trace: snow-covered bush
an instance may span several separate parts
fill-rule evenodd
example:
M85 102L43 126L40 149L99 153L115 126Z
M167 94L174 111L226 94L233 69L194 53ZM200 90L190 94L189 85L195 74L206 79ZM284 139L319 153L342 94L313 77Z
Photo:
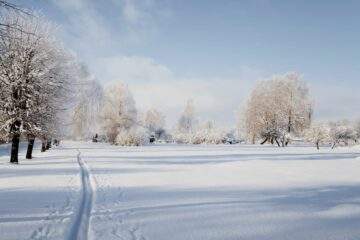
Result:
M124 129L119 132L116 137L115 142L116 145L127 146L139 146L144 145L149 143L149 135L147 130L146 132L146 129L139 127L133 127L129 129Z
M185 133L178 131L174 131L172 135L172 138L175 143L182 144L189 144L193 142L193 133Z
M356 132L350 122L346 120L342 121L341 121L330 123L330 138L333 144L332 148L334 148L339 144L343 144L347 146L352 141L356 142Z
M280 76L276 76L269 80L258 83L252 92L246 106L245 110L242 112L245 123L239 125L246 129L247 137L250 141L254 143L256 139L262 139L263 143L268 142L272 143L276 142L285 147L290 139L290 135L299 134L310 125L312 113L312 106L308 88L305 83L301 80L299 75L294 73L290 73Z
M225 142L227 136L225 131L221 129L216 128L214 123L210 121L203 123L198 128L194 133L192 138L191 139L193 144L220 144Z
M222 129L216 128L213 122L209 121L202 124L198 125L196 129L195 129L191 132L186 133L178 131L173 134L173 139L174 137L175 142L183 144L221 144L225 142L227 138L227 133L226 131Z
M328 125L321 123L313 123L309 128L304 131L304 136L305 140L314 144L318 148L316 149L320 149L320 144L322 144L330 141L329 129Z

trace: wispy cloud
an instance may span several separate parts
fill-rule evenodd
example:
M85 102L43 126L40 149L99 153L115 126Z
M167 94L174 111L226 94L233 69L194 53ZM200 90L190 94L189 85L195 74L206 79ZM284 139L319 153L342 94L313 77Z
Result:
M142 1L130 0L97 1L91 0L61 0L63 1L52 0L51 3L62 12L63 18L59 24L62 26L62 33L68 44L82 55L88 57L109 56L107 55L121 54L121 50L127 47L145 43L154 35L162 19L169 16L169 11L157 1L147 0Z

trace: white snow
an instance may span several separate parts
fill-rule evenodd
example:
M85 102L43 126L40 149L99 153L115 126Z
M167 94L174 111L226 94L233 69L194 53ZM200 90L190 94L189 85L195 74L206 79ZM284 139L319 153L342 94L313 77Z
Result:
M33 160L24 160L24 148L20 156L20 165L16 166L7 163L9 157L4 145L0 145L0 239L144 239L148 240L257 239L356 239L360 234L360 149L355 147L331 149L325 148L318 151L312 146L295 146L284 148L250 145L159 145L140 147L121 147L98 143L65 142L61 146L43 154L36 148Z

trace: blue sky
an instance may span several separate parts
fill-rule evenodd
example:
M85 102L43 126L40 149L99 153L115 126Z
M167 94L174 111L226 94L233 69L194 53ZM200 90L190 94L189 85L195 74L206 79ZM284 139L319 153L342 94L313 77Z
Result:
M291 71L300 72L311 88L316 106L315 110L317 119L360 118L360 47L360 1L304 1L278 1L262 0L244 1L226 0L222 1L200 0L106 0L102 1L90 0L18 0L17 3L40 11L52 21L59 25L60 31L59 35L66 45L76 53L80 60L88 64L91 72L105 85L115 81L122 81L128 84L133 93L139 109L144 110L153 106L166 113L170 125L175 121L188 98L193 98L201 119L212 119L230 126L235 124L235 112L245 100L256 81Z

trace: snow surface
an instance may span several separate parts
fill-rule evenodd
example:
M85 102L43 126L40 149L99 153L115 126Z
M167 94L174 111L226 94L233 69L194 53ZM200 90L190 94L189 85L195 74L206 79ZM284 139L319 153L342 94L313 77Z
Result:
M0 145L0 239L124 239L143 240L264 239L335 239L357 239L360 235L360 147L331 149L324 148L318 151L313 147L299 146L280 148L270 146L234 145L201 146L181 145L168 145L137 147L120 147L99 143L64 142L62 146L43 153L36 149L33 160L25 160L22 148L19 166L8 164L8 145Z

